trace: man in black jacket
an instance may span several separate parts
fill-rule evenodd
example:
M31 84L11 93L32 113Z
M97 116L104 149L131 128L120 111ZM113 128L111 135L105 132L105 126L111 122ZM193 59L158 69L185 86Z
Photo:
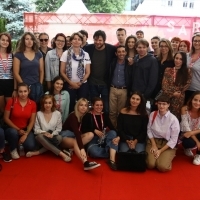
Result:
M147 51L149 45L148 41L144 39L141 39L137 41L136 45L136 49L138 53L138 55L134 57L134 62L131 75L131 91L137 91L141 92L144 96L147 101L151 96L157 83L158 75L158 64L156 59L152 54L148 54Z
M91 72L89 78L89 82L90 98L92 99L95 97L99 97L100 95L103 100L104 104L104 111L108 113L109 111L109 90L108 86L109 86L108 82L109 74L109 70L111 62L115 56L115 47L109 44L105 43L106 37L105 31L99 30L94 33L93 37L94 41L94 44L90 44L85 47L85 51L89 54L91 61Z
M122 108L124 108L126 104L127 98L128 93L129 95L130 87L130 74L133 62L133 60L130 64L126 58L125 60L126 53L125 46L120 46L116 47L116 54L117 58L115 58L111 64L110 71L110 77L109 79L110 83L109 104L109 111L110 119L114 127L117 128L117 117Z

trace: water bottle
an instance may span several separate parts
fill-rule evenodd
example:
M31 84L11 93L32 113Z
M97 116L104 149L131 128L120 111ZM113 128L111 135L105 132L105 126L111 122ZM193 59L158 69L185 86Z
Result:
M25 156L24 148L22 144L20 144L19 147L19 155L21 156Z

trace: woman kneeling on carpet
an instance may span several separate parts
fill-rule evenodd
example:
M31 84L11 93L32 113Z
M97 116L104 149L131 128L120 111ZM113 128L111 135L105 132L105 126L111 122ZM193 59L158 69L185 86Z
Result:
M95 134L92 140L88 143L87 148L89 156L94 157L104 158L108 158L109 156L108 165L109 165L111 169L116 170L115 158L116 152L118 149L118 144L120 139L117 135L111 122L109 118L109 116L102 112L103 108L103 102L101 98L97 97L95 97L92 102L92 108L91 112L88 113L83 116L81 129L83 133L91 132Z
M162 95L158 98L157 103L158 107L158 111L155 111L150 114L149 121L147 129L147 133L149 138L147 141L146 152L148 153L147 158L147 168L152 169L156 167L159 171L163 172L170 171L172 168L172 161L175 156L176 152L176 145L180 130L179 122L178 120L168 109L170 105L170 99L167 95Z
M88 143L93 137L94 136L92 132L87 132L89 133L82 134L81 129L81 121L83 116L88 110L88 103L87 99L83 98L81 98L76 102L74 110L68 117L63 126L63 130L60 134L62 135L63 139L61 145L63 148L67 148L74 149L75 154L80 158L83 163L84 167L84 170L90 170L96 168L100 166L101 165L95 162L91 162L87 161L87 156L84 147L84 145Z
M36 103L28 98L28 97L30 90L27 84L23 83L19 83L17 89L18 97L16 98L10 98L7 103L4 114L4 119L5 123L10 127L5 130L5 134L6 140L7 140L10 147L12 160L13 159L19 159L20 157L17 151L18 145L23 145L26 151L27 150L34 150L36 144L33 132L32 131L33 126L35 121L36 113Z
M135 92L131 94L129 101L129 105L125 108L122 109L118 117L118 120L117 127L120 138L121 138L119 147L119 151L124 152L126 152L130 150L134 150L138 152L139 153L143 151L145 151L145 144L147 135L147 131L148 117L146 109L146 104L144 99L142 95L138 92Z
M196 165L200 165L200 91L195 91L197 92L194 92L187 104L187 106L184 106L181 111L181 130L183 133L183 137L182 146L183 144L185 154L192 157L194 156L191 150L191 148L197 147L197 149L196 154L193 160L193 164Z
M53 153L60 156L65 162L70 162L71 158L65 154L59 149L58 150L58 146L62 140L62 136L59 135L59 133L62 129L62 123L61 114L60 112L56 110L56 102L53 96L51 95L44 95L44 96L41 100L40 107L41 105L41 111L38 111L37 114L34 129L36 137L36 140L43 146L40 150L36 151L31 151L27 152L26 157L29 157L41 154L47 151L48 150L52 151Z

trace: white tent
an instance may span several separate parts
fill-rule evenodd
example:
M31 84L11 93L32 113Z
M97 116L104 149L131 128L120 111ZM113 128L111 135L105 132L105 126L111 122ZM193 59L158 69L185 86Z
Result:
M70 13L68 14L86 14L90 13L82 1L83 0L65 0L65 1L61 7L55 12L57 13L66 14Z

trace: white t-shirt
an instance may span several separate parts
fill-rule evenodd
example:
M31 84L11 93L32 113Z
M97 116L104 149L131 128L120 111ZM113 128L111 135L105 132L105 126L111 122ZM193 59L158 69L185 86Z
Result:
M79 62L80 61L77 61L72 58L71 57L72 69L72 76L71 81L75 82L79 82L80 80L80 79L77 75L77 70ZM84 62L84 72L83 77L85 74L85 69L87 64L91 64L91 61L88 53L84 51L85 54L83 64ZM67 62L67 57L68 51L67 49L64 53L63 51L62 57L61 55L60 61L68 63ZM79 55L76 55L77 60L79 57ZM66 73L67 71L67 64L66 66ZM73 54L73 49L72 52Z

